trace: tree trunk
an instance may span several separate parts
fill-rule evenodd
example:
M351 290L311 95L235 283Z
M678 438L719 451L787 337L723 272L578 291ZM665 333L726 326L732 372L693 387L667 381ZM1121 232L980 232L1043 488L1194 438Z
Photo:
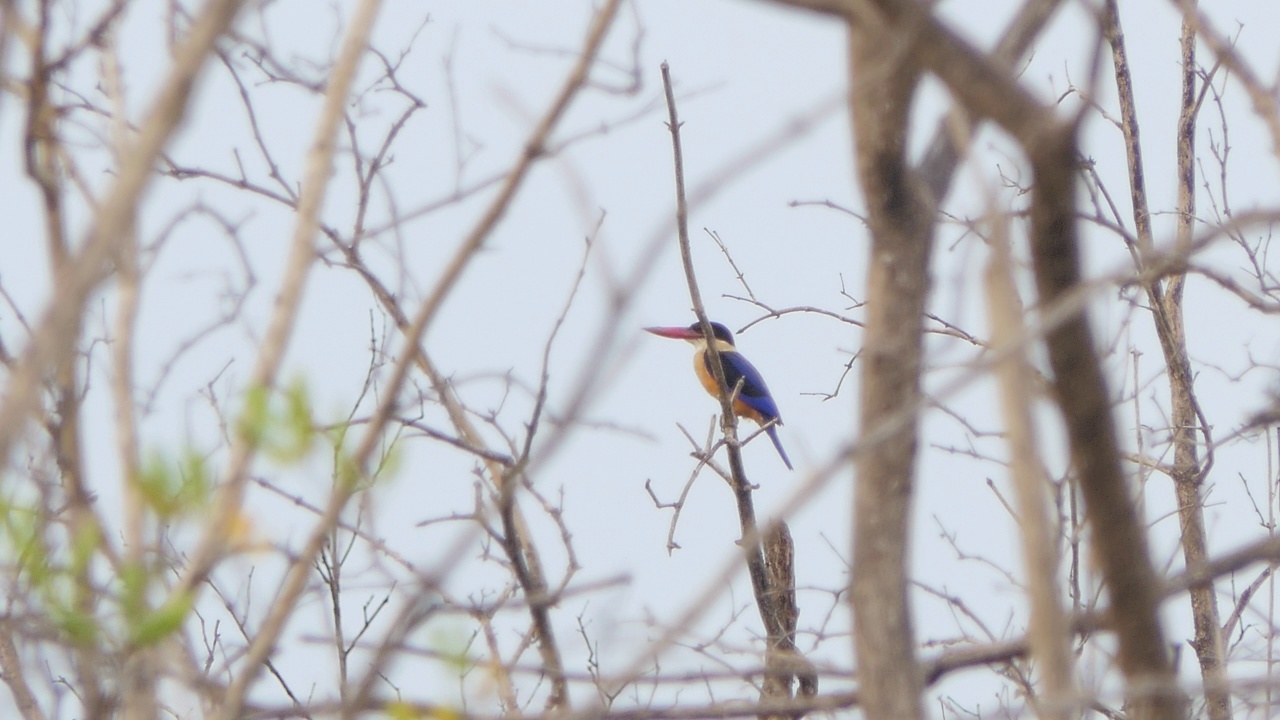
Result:
M860 695L868 719L894 720L921 717L921 679L916 671L913 632L907 592L907 543L917 444L916 410L919 406L924 302L927 294L933 210L905 157L905 135L909 106L919 73L880 29L853 23L850 34L851 60L850 104L854 128L857 176L865 194L872 248L868 264L868 313L863 345L860 426L865 445L856 458L855 516L852 593Z

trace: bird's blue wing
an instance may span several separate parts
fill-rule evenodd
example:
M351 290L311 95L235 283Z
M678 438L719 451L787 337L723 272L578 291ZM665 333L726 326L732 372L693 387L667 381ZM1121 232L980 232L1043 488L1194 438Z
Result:
M775 425L771 421L781 422L777 406L758 370L738 352L721 352L720 356L726 381L730 388L736 388L741 380L741 387L737 396L737 403L741 403L752 409L759 417L746 416L766 426L767 433L787 468L792 470L792 464L783 448ZM705 366L710 375L710 353L703 355ZM735 406L735 413L743 417L743 411Z
M736 352L720 353L727 384L732 392L741 378L743 382L738 398L763 416L766 422L780 417L778 408L758 370L742 355Z

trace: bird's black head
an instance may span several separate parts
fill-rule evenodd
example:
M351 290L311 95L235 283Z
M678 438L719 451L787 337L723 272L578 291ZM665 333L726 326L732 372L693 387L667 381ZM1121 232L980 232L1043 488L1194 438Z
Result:
M721 340L731 345L735 344L732 332L723 324L716 322L710 322L714 337L718 340ZM689 326L689 330L702 334L701 324L696 322Z

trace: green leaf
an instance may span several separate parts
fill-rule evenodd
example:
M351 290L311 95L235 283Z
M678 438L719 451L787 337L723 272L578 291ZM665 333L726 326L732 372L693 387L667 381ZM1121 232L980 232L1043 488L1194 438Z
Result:
M124 616L131 621L142 616L147 611L146 598L146 592L148 585L148 578L146 570L142 565L134 563L128 563L122 569L120 578L122 587L121 598L121 606Z
M258 385L247 389L245 396L245 406L237 424L239 435L252 446L257 447L263 442L269 421L269 393L266 387Z
M305 457L314 444L316 433L313 410L305 383L299 379L291 383L284 393L285 406L282 416L270 424L280 426L280 437L274 439L270 449L274 457L283 462L296 462Z
M29 509L12 506L6 509L3 526L7 540L13 545L21 570L26 572L28 578L33 586L40 587L48 582L53 568L41 533L37 514Z
M361 478L361 472L351 455L340 449L335 455L335 472L336 484L341 488L347 491L351 491L356 489Z
M212 479L203 456L189 450L176 462L159 453L153 453L148 457L138 475L137 486L147 504L163 519L169 519L179 514L192 512L208 505L212 487Z
M129 641L136 647L146 647L161 641L181 628L193 605L191 593L181 593L172 597L164 604L155 610L145 614L130 626Z
M98 531L86 524L78 528L73 537L71 561L71 572L78 576L86 572L100 546Z
M99 628L96 619L91 615L63 607L54 607L50 612L50 616L58 630L69 640L75 644L82 646L88 646L96 644L99 632Z
M261 386L254 387L246 392L244 410L237 424L241 437L276 461L284 463L293 463L302 460L312 449L317 434L313 409L305 381L298 378L280 393L280 398L273 397L274 393Z

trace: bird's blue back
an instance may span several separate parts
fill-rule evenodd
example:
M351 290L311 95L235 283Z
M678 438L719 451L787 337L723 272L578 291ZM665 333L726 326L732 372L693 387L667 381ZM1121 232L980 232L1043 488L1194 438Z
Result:
M737 352L722 352L720 355L727 385L731 390L737 386L740 378L744 381L738 396L739 400L761 414L766 422L779 417L779 411L760 373L744 356ZM709 356L706 360L709 367Z

